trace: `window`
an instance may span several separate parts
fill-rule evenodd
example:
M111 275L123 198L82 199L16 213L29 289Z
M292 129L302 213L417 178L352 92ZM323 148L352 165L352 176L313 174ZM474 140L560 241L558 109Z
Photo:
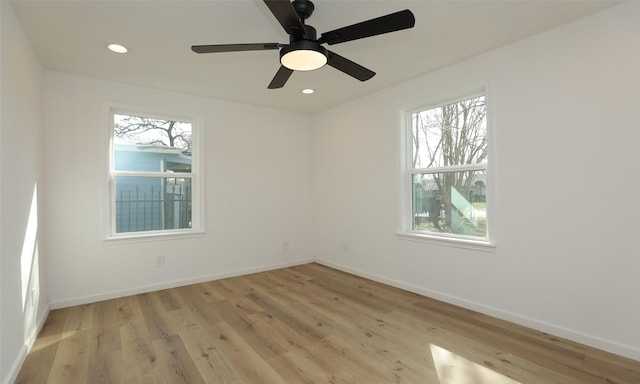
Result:
M110 187L110 237L128 237L141 235L187 233L200 229L201 225L198 214L193 213L201 211L197 187L203 183L198 179L197 166L197 132L195 122L184 119L165 118L121 111L111 111Z
M489 240L487 205L488 136L487 131L487 110L484 92L451 102L406 112L406 150L402 153L406 155L405 177L403 179L405 195L404 214L401 232L410 235L488 244Z

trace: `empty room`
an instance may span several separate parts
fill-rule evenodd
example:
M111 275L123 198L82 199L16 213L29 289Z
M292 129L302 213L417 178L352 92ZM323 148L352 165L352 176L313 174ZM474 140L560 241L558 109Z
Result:
M640 1L233 0L139 1L97 0L1 0L0 5L0 383L426 383L431 384L640 383L640 173Z

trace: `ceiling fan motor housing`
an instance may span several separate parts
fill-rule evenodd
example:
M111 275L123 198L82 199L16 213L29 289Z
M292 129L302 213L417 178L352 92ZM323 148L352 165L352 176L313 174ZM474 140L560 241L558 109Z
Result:
M311 1L307 0L294 0L292 3L293 6L301 19L302 20L309 18L312 14L315 8L313 3Z
M305 40L312 41L316 41L317 39L317 32L315 28L309 25L304 24L304 27L303 34L301 35L294 33L290 35L290 43L293 43L302 39Z

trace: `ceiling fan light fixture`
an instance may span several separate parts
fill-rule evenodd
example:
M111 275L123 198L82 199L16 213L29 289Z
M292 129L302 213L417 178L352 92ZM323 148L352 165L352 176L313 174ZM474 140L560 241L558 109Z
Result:
M318 69L324 66L327 62L327 50L319 44L317 43L305 40L294 42L283 48L280 53L280 60L282 65L294 71L309 71Z

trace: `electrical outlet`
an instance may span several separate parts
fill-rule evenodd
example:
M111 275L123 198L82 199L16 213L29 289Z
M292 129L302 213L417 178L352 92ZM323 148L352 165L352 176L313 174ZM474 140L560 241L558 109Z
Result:
M35 307L36 301L36 288L32 288L31 293L31 303L32 307Z
M284 251L288 251L290 246L289 242L287 241L283 241L282 246L282 250Z
M157 256L156 257L156 267L161 267L165 266L165 256L161 255Z

